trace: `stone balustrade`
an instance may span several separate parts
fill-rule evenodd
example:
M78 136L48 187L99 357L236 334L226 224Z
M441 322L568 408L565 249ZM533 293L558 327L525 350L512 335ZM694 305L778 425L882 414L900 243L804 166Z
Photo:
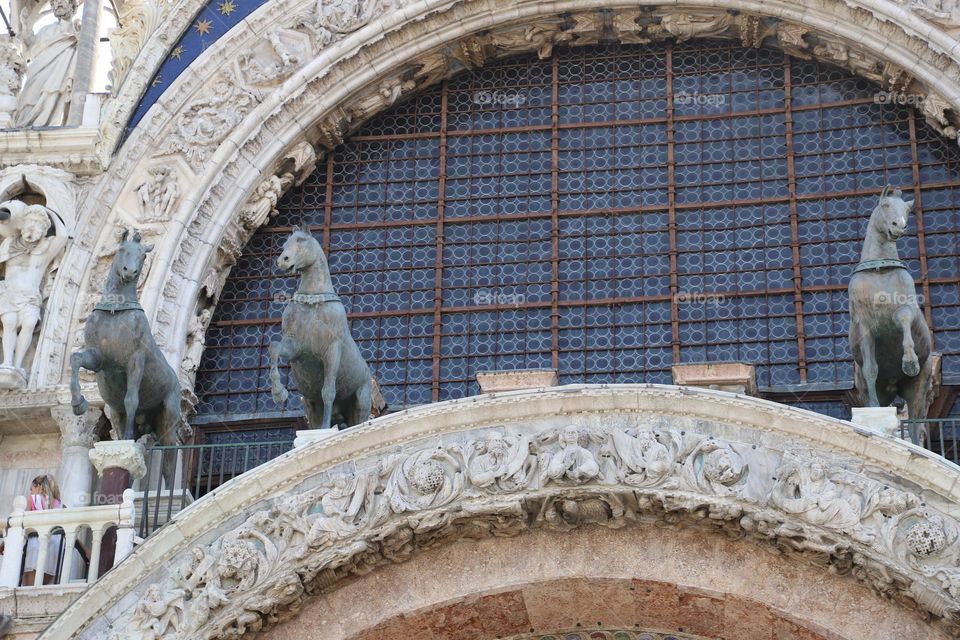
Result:
M35 533L38 537L37 568L34 584L25 586L43 586L44 572L39 568L46 567L50 537L59 534L64 536L65 542L61 568L57 577L58 584L65 585L71 582L70 576L74 571L74 548L79 540L89 547L89 567L85 582L90 583L95 582L99 576L100 561L106 535L112 527L116 527L116 540L113 553L114 566L133 551L135 536L135 515L134 492L128 488L119 504L37 511L26 511L27 501L23 495L15 499L13 511L7 520L4 552L0 566L0 587L17 587L20 583L23 568L24 546L30 534Z

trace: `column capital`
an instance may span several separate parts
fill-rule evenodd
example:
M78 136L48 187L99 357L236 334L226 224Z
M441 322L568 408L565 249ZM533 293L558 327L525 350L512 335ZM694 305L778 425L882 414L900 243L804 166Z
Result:
M119 468L128 471L132 479L139 479L146 475L145 452L144 446L134 440L119 440L115 441L101 441L96 443L89 453L90 460L102 478L106 469L113 468Z
M97 439L97 425L103 413L99 408L91 407L85 414L78 416L74 414L71 405L58 405L51 408L51 415L58 426L61 434L61 443L62 447L81 446L92 449Z

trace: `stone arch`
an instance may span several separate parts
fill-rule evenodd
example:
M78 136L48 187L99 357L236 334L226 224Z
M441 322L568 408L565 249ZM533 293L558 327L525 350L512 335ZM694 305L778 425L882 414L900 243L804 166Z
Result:
M53 298L59 303L38 347L39 385L56 385L65 381L67 356L79 339L82 323L99 292L114 228L130 219L153 167L170 164L177 205L156 218L159 246L143 287L142 302L152 320L158 343L172 362L180 363L189 331L205 298L216 299L218 283L229 269L231 246L243 244L251 232L243 212L261 207L303 173L303 165L290 172L282 168L285 159L313 144L321 153L339 143L353 128L403 95L497 55L530 50L546 51L556 42L590 42L604 36L631 43L655 37L687 38L708 35L739 37L747 44L772 43L796 55L813 56L837 62L882 84L887 91L923 94L928 115L946 135L955 135L954 118L960 111L960 65L952 38L938 26L888 0L853 2L809 0L805 3L722 0L709 10L687 1L663 9L655 3L631 4L612 0L552 3L499 1L427 2L386 11L348 33L330 35L310 58L262 86L243 79L236 56L263 41L263 32L277 33L300 24L313 5L305 0L284 0L266 4L211 47L161 97L115 155L109 171L91 192L81 231L65 259L67 277L59 278ZM135 77L148 78L173 34L181 32L195 0L182 1L182 9L150 39L118 97L104 140L115 140L137 92ZM198 114L220 110L223 135L198 139ZM141 210L141 219L157 212Z
M959 468L910 444L813 413L735 394L657 385L577 385L543 390L503 393L433 404L380 418L282 456L230 482L182 512L85 593L44 632L44 639L153 637L236 638L275 626L319 598L345 597L407 575L392 565L474 553L479 549L444 551L463 538L521 550L548 537L568 551L594 535L599 554L612 553L605 565L583 578L653 581L657 566L639 569L632 558L615 571L609 561L631 541L657 538L656 529L679 530L678 536L696 536L721 559L777 549L783 562L804 567L787 576L782 564L773 574L801 589L828 573L830 584L842 585L842 599L865 600L875 620L901 620L908 637L955 638L960 610ZM778 599L776 587L755 589L757 605L818 634L814 603L831 595ZM480 578L474 591L447 580L448 590L420 592L393 612L408 616L498 590ZM520 562L514 586L578 576L575 567L527 568ZM696 578L695 556L685 556L690 563L662 569L664 581L683 589L710 589ZM361 633L396 621L357 612L354 626L335 637L365 637ZM751 585L737 585L735 577L715 583L712 598L744 599ZM829 631L845 638L869 637L867 618L856 614L852 623ZM723 570L705 561L705 577ZM624 532L619 542L600 527ZM434 564L435 572L456 570L448 564Z

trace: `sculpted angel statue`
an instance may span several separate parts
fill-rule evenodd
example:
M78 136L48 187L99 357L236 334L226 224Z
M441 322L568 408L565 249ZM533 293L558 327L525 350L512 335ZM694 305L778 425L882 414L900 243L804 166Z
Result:
M70 104L79 35L79 25L73 19L78 3L74 0L51 0L50 5L57 22L43 26L35 35L31 29L25 29L22 36L28 48L25 82L19 96L18 107L15 122L15 127L42 126L59 126L63 124ZM23 24L32 24L31 20L25 16ZM29 14L29 7L23 10Z

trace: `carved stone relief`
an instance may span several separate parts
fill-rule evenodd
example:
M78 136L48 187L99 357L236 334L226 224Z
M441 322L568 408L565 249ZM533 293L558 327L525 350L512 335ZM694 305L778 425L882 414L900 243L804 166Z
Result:
M17 106L17 100L20 90L24 71L27 66L22 54L20 39L4 34L0 36L0 129L11 127L13 123L13 119Z
M158 155L183 154L195 171L200 172L207 158L258 102L254 94L238 85L231 73L225 73L210 87L205 96L191 103L180 114L168 139L162 146Z
M118 20L119 26L110 31L109 38L112 51L111 69L108 74L112 94L116 96L127 75L133 62L154 30L162 23L170 8L169 0L127 0L120 5Z
M529 528L544 527L563 531L586 525L621 527L640 522L669 526L715 527L725 522L730 531L771 540L844 573L848 572L885 593L911 599L949 628L960 609L960 524L912 494L865 475L859 467L841 459L824 459L798 448L777 451L635 416L608 414L535 429L522 425L479 429L440 445L417 443L328 472L316 488L278 497L208 545L195 546L184 566L142 592L140 600L113 624L113 638L238 638L288 616L316 589L331 588L344 576L367 573L379 564L404 561L417 550L464 537L515 535Z

